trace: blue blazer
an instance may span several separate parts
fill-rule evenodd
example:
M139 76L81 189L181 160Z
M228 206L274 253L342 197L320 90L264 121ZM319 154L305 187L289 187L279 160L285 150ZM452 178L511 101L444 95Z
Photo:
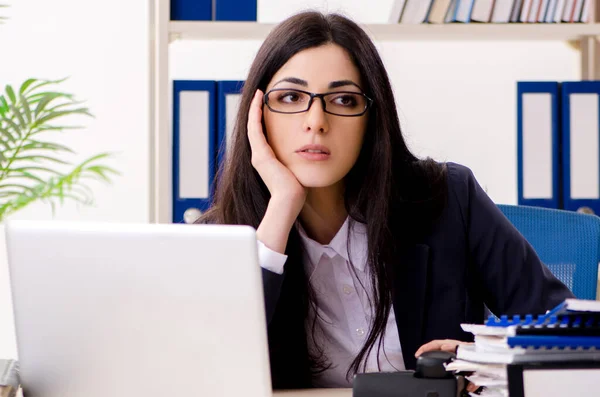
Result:
M414 369L416 361L414 354L421 345L435 339L452 339L472 341L472 335L462 332L460 323L480 323L484 322L485 304L493 314L541 314L573 295L565 285L558 280L540 260L531 246L504 216L479 185L469 169L457 164L447 163L448 193L446 206L430 233L417 243L404 251L393 265L393 303L406 369ZM303 325L302 313L287 307L278 307L278 299L287 273L280 275L263 269L264 294L268 322L272 380L274 388L310 387L310 375L305 331ZM295 323L293 327L272 324L271 320L279 314L280 322ZM277 334L286 328L285 335Z

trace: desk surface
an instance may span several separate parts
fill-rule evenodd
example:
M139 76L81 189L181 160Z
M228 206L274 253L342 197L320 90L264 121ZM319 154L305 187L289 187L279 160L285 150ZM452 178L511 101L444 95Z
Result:
M274 393L274 397L352 397L352 389L314 389L312 390L302 390L278 391Z
M276 397L352 397L352 389L313 389L311 390L300 390L280 391L274 392L273 396ZM21 390L19 389L16 397L23 397Z

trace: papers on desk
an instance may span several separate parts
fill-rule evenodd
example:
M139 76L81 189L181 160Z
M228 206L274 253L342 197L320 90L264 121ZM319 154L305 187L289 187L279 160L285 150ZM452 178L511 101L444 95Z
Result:
M463 372L469 381L479 386L485 386L485 390L480 396L497 396L508 397L511 379L510 373L515 373L514 368L518 367L521 375L526 368L533 366L551 368L566 374L565 370L583 367L600 367L600 302L569 299L565 301L549 312L536 318L531 315L495 318L491 316L485 324L461 324L463 330L474 335L474 344L459 345L456 355L457 359L446 366L447 370ZM522 375L517 382L522 389L524 381Z
M447 371L455 371L467 374L465 378L477 386L485 386L484 391L478 396L497 397L508 397L508 384L506 366L505 364L479 363L462 359L457 359L446 366Z

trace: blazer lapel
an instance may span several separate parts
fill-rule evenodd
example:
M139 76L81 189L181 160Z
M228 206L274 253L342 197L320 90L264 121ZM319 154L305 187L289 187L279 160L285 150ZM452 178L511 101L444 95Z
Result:
M404 361L407 369L414 369L416 362L414 353L423 342L422 338L423 332L425 299L426 293L428 268L429 246L422 243L406 248L399 256L398 262L390 269L393 280L393 305L401 343Z

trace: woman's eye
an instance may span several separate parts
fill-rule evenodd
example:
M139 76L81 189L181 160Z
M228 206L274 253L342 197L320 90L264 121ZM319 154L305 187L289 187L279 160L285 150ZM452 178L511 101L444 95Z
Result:
M297 102L300 98L300 96L296 93L292 92L289 92L280 94L278 101L282 102L289 103Z
M355 97L352 95L343 95L341 96L335 97L332 102L337 105L348 107L355 106L357 102Z

